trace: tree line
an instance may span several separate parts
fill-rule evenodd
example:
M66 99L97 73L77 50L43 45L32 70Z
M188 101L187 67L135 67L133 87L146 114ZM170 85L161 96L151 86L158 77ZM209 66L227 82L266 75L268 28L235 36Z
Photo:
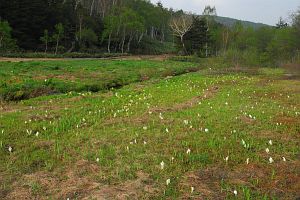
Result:
M150 45L160 45L170 41L171 34L168 24L170 18L174 11L163 7L161 3L154 5L148 1L144 0L21 0L23 1L15 0L8 1L4 0L0 0L0 18L2 23L9 23L11 30L1 30L1 32L5 32L12 35L15 40L15 44L21 49L28 51L40 51L63 52L80 51L95 52L99 51L118 52L124 53L137 50L150 49Z
M171 51L184 55L196 55L202 57L223 56L237 63L241 60L249 60L252 64L265 63L274 60L278 61L287 59L292 60L299 57L300 41L300 9L291 16L292 23L287 23L281 18L275 27L267 26L256 29L244 26L238 21L232 28L216 22L215 18L217 14L215 7L206 6L201 16L165 8L161 3L153 4L147 0L21 0L0 0L0 51L4 52L16 50L51 53L74 52L82 52L95 53L99 52L118 53L167 53Z

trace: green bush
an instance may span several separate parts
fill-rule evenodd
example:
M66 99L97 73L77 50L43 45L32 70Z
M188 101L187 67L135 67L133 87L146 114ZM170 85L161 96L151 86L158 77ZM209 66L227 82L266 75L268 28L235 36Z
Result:
M256 50L254 49L250 49L242 51L237 49L230 49L226 51L223 56L224 63L227 63L229 67L237 67L235 68L244 67L257 67L261 65L260 58L260 57Z
M16 40L12 38L12 29L7 21L2 21L0 17L0 52L12 52L16 50L17 49Z

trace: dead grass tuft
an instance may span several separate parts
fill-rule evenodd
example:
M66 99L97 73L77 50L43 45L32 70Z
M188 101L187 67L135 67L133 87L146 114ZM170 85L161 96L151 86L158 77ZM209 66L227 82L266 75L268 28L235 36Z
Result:
M17 181L13 185L13 190L5 197L8 199L46 199L50 197L56 199L114 199L139 199L139 197L150 195L154 195L157 190L154 186L154 181L150 179L149 175L142 172L137 172L137 179L127 181L123 183L114 185L107 185L96 181L95 178L100 171L100 167L85 160L80 160L73 166L71 166L61 173L38 172L33 174L24 175ZM39 193L34 193L32 186L34 184L38 185L40 189Z
M209 168L195 172L192 172L185 175L180 185L183 192L183 199L189 199L192 195L194 199L224 199L228 193L232 193L232 191L222 190L221 185L222 181L232 187L232 189L244 186L249 188L253 191L256 191L262 194L274 195L282 199L295 199L300 196L300 160L295 161L291 161L284 163L283 162L272 165L260 165L256 164L240 165L231 170L228 168L217 167ZM191 185L195 188L195 192L190 195L190 189ZM273 169L275 174L272 177Z

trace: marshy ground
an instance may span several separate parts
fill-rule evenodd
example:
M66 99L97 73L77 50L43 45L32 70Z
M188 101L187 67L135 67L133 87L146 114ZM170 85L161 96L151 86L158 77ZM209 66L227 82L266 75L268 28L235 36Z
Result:
M287 72L281 68L225 69L203 67L197 63L177 62L173 61L137 60L108 61L86 60L76 61L42 61L4 62L0 63L0 94L3 99L0 110L0 199L208 199L296 199L300 194L300 79L286 76Z

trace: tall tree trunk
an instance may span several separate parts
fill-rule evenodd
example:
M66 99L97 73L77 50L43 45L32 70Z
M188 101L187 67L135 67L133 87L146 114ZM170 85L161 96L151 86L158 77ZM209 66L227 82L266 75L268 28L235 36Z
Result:
M122 37L119 41L117 49L120 51L121 51L122 43Z
M141 34L138 40L138 45L139 45L143 37L144 33L141 33Z
M57 54L59 42L59 37L58 37L56 42L55 55Z
M172 35L172 44L174 48L175 46L175 35Z
M47 53L48 45L48 40L46 40L45 45L45 55ZM0 47L1 47L1 46L0 45Z
M187 53L184 42L183 37L184 39L184 35L180 36L183 50L184 54L188 54Z
M154 27L152 25L151 30L151 38L154 39Z
M71 43L71 48L66 52L68 53L72 52L75 47L75 41Z
M208 27L206 33L206 57L208 57L208 43L207 40L208 42L207 36L208 38L209 25L209 21L207 21Z
M132 34L130 34L130 36L127 46L127 51L129 54L130 51L130 47L133 36L132 38Z
M81 43L82 35L82 27L83 17L84 16L80 15L79 20L79 40Z
M95 0L93 0L90 8L90 16L92 16L94 7Z
M4 37L1 37L0 40L0 47L2 47L2 42Z
M125 29L123 32L122 44L121 48L122 54L124 53L124 49L125 39Z
M118 50L118 44L115 44L115 47L114 52L117 52Z
M110 48L111 42L111 38L112 32L110 32L108 42L108 53L111 53Z
M164 29L161 30L162 33L160 34L162 34L161 39L161 43L165 42L164 41L165 36Z
M229 37L229 32L227 28L226 31L224 34L224 53L227 49Z

